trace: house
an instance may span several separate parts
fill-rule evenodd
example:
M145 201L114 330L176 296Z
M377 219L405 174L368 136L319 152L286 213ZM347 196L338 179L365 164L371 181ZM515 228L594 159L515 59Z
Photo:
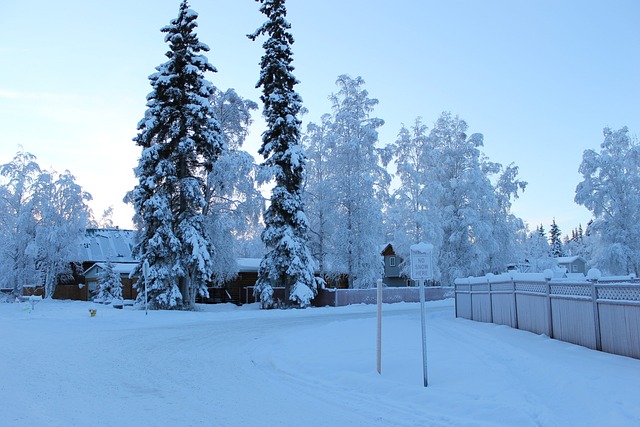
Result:
M558 266L561 268L565 268L568 274L586 274L586 261L583 257L579 256L568 256L566 257L560 257L556 258Z
M133 257L132 252L134 244L135 230L115 229L87 229L85 238L80 249L82 264L84 271L88 270L92 265L99 262L103 263L109 260L115 264L123 264L137 263Z
M53 299L90 300L107 261L113 262L117 270L126 271L131 271L136 262L131 254L134 244L135 230L112 229L87 229L85 236L80 245L78 258L81 268L77 275L74 271L74 283L59 283L53 295ZM133 284L136 280L130 280L122 274L123 280L123 295L127 300L132 294ZM74 263L71 268L76 268Z
M396 254L392 244L390 243L384 246L380 252L384 261L383 283L388 286L397 287L404 286L408 286L410 281L408 279L401 271L400 264L402 263L403 259Z
M196 301L203 303L221 303L231 302L237 304L255 302L253 295L253 288L258 278L258 274L261 258L237 258L238 275L232 280L224 284L224 286L208 286L209 298L197 297Z
M113 270L120 275L122 286L122 296L125 300L137 298L137 292L135 286L139 276L129 277L137 265L136 263L113 263ZM89 298L96 293L98 286L98 282L106 270L106 263L98 262L94 264L84 272L86 286Z

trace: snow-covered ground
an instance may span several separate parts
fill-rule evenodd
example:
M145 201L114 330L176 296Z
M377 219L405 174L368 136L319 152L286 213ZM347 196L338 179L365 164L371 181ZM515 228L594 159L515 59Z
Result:
M2 400L0 426L447 426L640 426L640 360L602 353L522 331L455 318L452 300L427 303L428 388L423 387L419 304L385 304L383 317L382 376L376 372L376 307L363 305L338 308L311 308L303 310L259 310L256 305L238 307L227 305L201 306L201 312L145 311L98 306L97 317L89 317L90 302L43 301L32 312L28 303L0 304L0 396Z

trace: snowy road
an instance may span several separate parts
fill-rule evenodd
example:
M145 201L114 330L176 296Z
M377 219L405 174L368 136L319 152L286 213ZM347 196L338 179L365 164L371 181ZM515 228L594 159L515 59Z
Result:
M0 395L7 404L0 416L0 426L142 426L335 426L582 425L638 425L640 421L640 397L636 387L640 372L640 361L601 353L505 327L454 319L452 301L428 303L427 318L429 370L429 388L423 388L419 304L396 304L384 306L382 376L375 371L375 306L276 311L262 311L252 307L206 306L206 312L149 312L99 307L97 317L89 318L86 302L42 302L30 313L24 304L0 304L2 376Z

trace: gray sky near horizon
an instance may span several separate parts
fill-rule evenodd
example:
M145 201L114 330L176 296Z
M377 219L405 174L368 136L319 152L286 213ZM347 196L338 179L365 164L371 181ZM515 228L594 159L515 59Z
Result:
M542 223L547 231L554 217L564 235L591 218L590 212L574 203L575 188L581 179L578 170L584 149L599 149L603 128L628 126L632 134L640 134L640 3L636 1L471 0L433 1L326 0L319 2L288 0L288 16L296 42L293 47L298 89L309 112L303 119L305 124L330 111L329 94L336 91L335 80L340 73L363 77L370 96L380 100L374 114L387 122L380 131L380 143L394 142L402 123L409 125L420 115L430 128L442 111L450 111L468 122L470 133L484 133L484 152L490 160L507 165L513 162L529 185L514 205L514 212L533 228ZM0 119L0 163L10 162L20 146L37 157L41 167L71 171L85 190L93 195L92 206L97 217L107 206L114 205L116 225L131 227L132 209L122 204L123 195L135 185L133 171L140 151L132 141L145 110L145 98L151 89L147 78L162 61L168 48L159 29L177 16L179 0L152 0L99 2L26 0L0 3ZM189 5L199 13L198 37L212 49L207 56L218 72L207 77L221 89L232 87L242 96L259 102L257 83L263 39L254 43L246 37L265 20L254 0L192 0ZM245 147L259 161L257 150L264 124L258 111Z

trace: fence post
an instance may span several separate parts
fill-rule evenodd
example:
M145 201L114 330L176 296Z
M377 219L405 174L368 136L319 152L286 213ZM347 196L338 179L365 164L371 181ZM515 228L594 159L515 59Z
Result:
M455 279L454 282L454 302L455 314L455 318L458 318L458 293L457 280L459 279Z
M602 350L601 337L599 317L599 312L597 298L597 278L591 282L591 290L593 303L594 317L594 321L596 344L596 348L599 352Z
M591 282L591 293L593 305L594 319L594 328L596 343L596 349L600 351L602 350L601 339L600 325L599 318L599 312L597 300L597 285L598 281L601 276L601 272L597 269L593 268L588 271L587 275L587 279Z
M548 327L548 336L553 339L553 325L551 297L551 287L550 282L553 277L553 272L549 269L544 271L546 287L546 293L548 313L547 317Z
M491 282L490 277L491 279L492 275L491 273L485 276L487 280L487 286L489 305L489 323L493 323L493 310L492 297L491 286Z
M513 300L514 308L514 327L515 329L519 329L518 322L517 299L516 292L516 285L515 280L512 273L511 279L512 283Z
M468 319L474 321L473 310L473 288L471 282L471 280L469 280L469 308L470 306L469 312L470 310L469 317L471 319Z

